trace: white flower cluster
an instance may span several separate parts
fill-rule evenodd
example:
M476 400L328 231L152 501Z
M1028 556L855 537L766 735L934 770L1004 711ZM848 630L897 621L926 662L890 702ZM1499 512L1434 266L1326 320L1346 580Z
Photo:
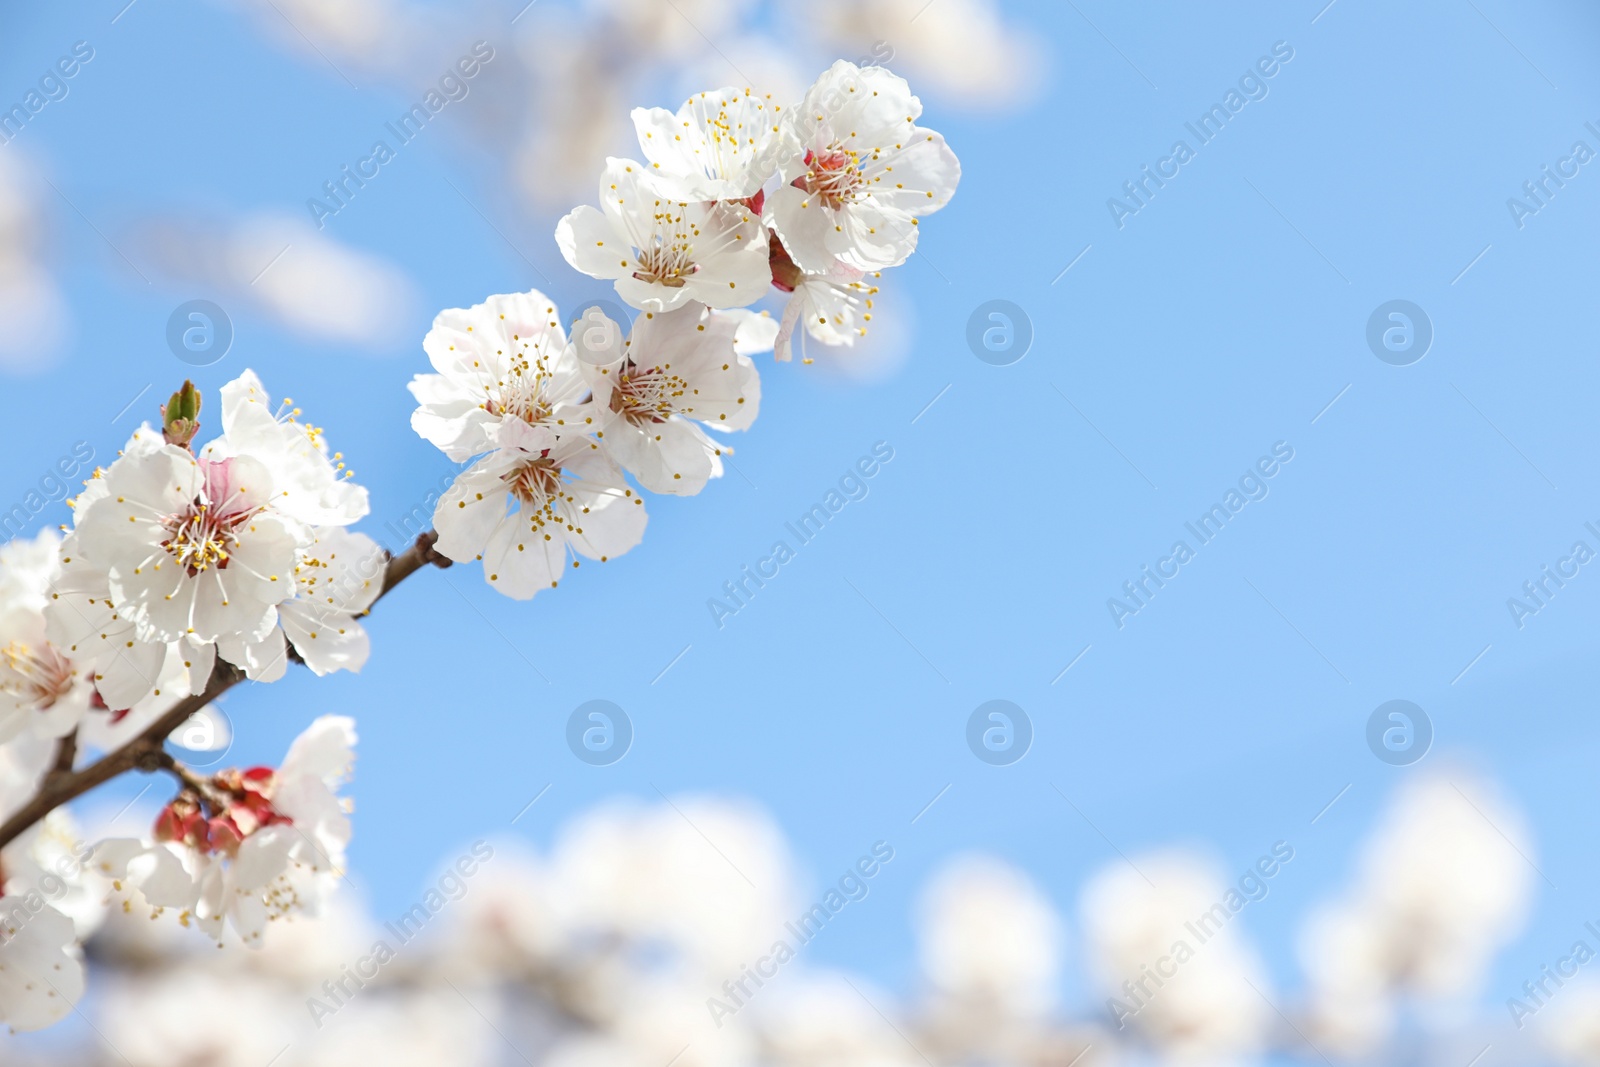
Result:
M248 371L222 389L221 435L195 449L199 397L188 385L167 404L161 433L142 426L108 468L96 471L72 505L73 525L63 538L50 530L0 551L0 817L29 801L50 768L69 771L76 752L113 750L140 736L181 699L203 693L219 656L260 682L283 676L290 654L317 673L359 668L367 657L367 637L357 621L380 591L386 556L372 540L346 528L367 512L366 494L328 451L320 430L297 420L295 411L276 412L256 375ZM119 897L128 908L171 909L216 936L228 916L246 943L257 938L266 919L296 908L312 910L341 862L350 827L333 791L352 758L353 723L324 718L299 740L280 769L258 768L191 781L165 811L149 841L119 839L61 849L63 811L57 809L0 853L0 1019L19 1030L51 1024L66 1015L84 987L76 944L88 924L62 904L69 891Z
M56 809L0 851L0 1020L15 1030L35 1030L59 1022L73 1011L86 986L80 943L95 933L111 913L155 919L171 908L183 926L196 925L221 942L229 919L238 943L259 947L264 923L295 911L315 915L338 877L350 831L344 803L335 793L353 761L353 721L331 716L318 719L296 740L279 769L258 767L197 779L162 810L150 839L109 838L90 846L65 810ZM0 747L0 818L13 813L44 777L53 752L47 741L25 734Z
M183 924L257 948L269 919L318 911L341 872L351 827L337 790L353 763L354 721L324 716L298 738L280 767L252 767L200 777L161 747L166 735L240 677L272 683L296 660L318 674L362 668L370 648L360 621L391 581L390 554L351 526L368 513L367 493L290 400L277 407L251 370L221 388L221 434L199 446L201 396L188 381L163 408L160 430L142 427L71 503L72 526L0 549L0 820L0 1021L25 1030L64 1018L84 988L78 945L98 913L72 913L79 896ZM648 164L613 159L601 182L603 210L579 209L560 224L556 240L578 269L616 280L619 294L643 313L628 335L602 314L569 339L552 304L538 292L494 297L473 309L442 312L423 342L436 373L416 377L414 429L467 468L436 506L436 531L413 546L413 563L482 559L491 586L523 600L556 583L577 555L605 561L640 542L647 517L624 471L650 492L692 495L722 473L723 435L753 424L761 387L750 353L776 349L786 359L797 323L824 344L849 344L871 318L868 274L903 262L916 248L919 216L940 209L954 192L960 168L940 137L914 125L921 106L902 80L879 68L838 63L790 113L746 90L701 94L676 114L641 110L634 115ZM78 844L58 804L134 767L171 774L180 785L148 836ZM772 284L793 295L781 323L744 309Z
M495 296L470 309L443 311L424 341L435 372L414 379L414 429L456 462L474 461L436 505L437 551L455 561L482 560L489 584L514 599L531 598L584 558L605 561L637 545L647 522L642 498L626 482L624 470L654 494L694 495L722 472L723 434L749 428L758 413L761 383L750 354L774 349L779 360L790 359L797 328L825 345L853 345L871 322L876 273L903 263L917 248L920 218L945 206L959 182L960 166L941 136L915 124L922 107L904 80L884 69L839 61L791 108L741 88L700 93L676 111L637 109L633 116L644 161L609 159L599 182L600 207L581 206L560 221L555 238L568 263L581 272L614 282L619 297L641 312L630 333L596 308L568 334L554 305L540 292ZM771 287L790 295L779 323L746 310Z
M376 542L345 528L367 512L366 491L348 481L341 461L328 455L320 430L274 413L258 379L248 371L222 389L222 434L200 449L142 426L110 467L96 472L72 504L74 524L64 538L49 530L0 550L0 743L23 734L52 739L74 733L78 741L105 750L131 738L180 698L203 692L218 655L261 682L283 675L291 652L318 674L360 667L368 654L367 637L357 621L379 592L384 556Z

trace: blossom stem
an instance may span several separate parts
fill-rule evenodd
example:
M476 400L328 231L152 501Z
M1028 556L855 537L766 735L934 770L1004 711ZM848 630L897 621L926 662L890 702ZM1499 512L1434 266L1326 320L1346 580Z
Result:
M147 774L163 771L178 774L178 763L163 747L166 737L196 713L246 678L242 669L218 657L204 692L178 701L136 737L96 761L74 772L70 767L76 753L76 732L61 740L54 767L45 777L36 794L0 825L0 850L5 847L54 809L131 770ZM435 551L436 532L425 530L407 550L387 561L380 598L410 575L428 565L444 568L452 562Z
M215 798L210 785L190 768L178 760L171 753L157 749L155 762L159 769L171 774L179 783L208 803L214 802Z

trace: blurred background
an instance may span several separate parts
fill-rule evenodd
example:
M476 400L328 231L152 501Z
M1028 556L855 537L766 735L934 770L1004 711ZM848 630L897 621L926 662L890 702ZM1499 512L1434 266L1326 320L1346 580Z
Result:
M0 504L8 538L67 520L56 460L86 446L103 464L186 376L214 392L248 366L326 431L374 500L363 530L398 551L454 469L407 426L422 337L438 310L537 287L570 312L615 294L565 266L550 235L562 213L590 201L606 155L637 155L628 112L731 84L794 99L834 59L883 64L905 77L964 164L961 190L885 284L868 344L764 369L763 412L720 480L695 499L654 498L644 545L525 604L493 595L474 566L417 575L369 620L375 648L364 673L240 687L222 703L234 739L199 765L270 763L316 714L353 714L361 728L350 882L334 915L278 926L256 954L135 914L110 914L91 945L91 991L68 1026L0 1041L0 1063L260 1067L380 1062L657 1066L1342 1062L1462 1065L1600 1063L1600 864L1595 844L1599 578L1583 577L1600 546L1594 241L1600 210L1600 12L1578 0L1116 4L1106 0L546 0L453 4L400 0L113 0L50 6L2 0L0 21ZM864 455L888 461L775 578L728 593ZM74 810L86 832L135 832L164 800L165 783L131 776ZM168 340L189 301L214 304L228 340L199 357ZM394 130L463 55L491 55L413 135ZM601 756L568 742L595 700L626 741ZM364 184L329 193L383 141L393 154Z

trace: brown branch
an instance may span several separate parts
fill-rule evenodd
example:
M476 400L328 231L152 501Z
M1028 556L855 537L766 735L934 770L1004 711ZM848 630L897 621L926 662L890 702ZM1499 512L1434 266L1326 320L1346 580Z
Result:
M58 775L69 774L72 770L77 751L77 738L78 730L75 726L69 733L59 739L51 772L52 775Z
M70 756L63 771L60 761L70 744L75 754L76 735L62 740L54 770L47 774L37 794L0 825L0 850L54 809L127 772L155 773L160 770L171 770L175 762L162 750L166 738L190 717L246 678L242 669L218 658L204 692L180 700L129 742L78 771L72 771ZM380 598L406 578L428 564L446 568L451 562L433 549L438 534L427 530L404 552L387 560Z

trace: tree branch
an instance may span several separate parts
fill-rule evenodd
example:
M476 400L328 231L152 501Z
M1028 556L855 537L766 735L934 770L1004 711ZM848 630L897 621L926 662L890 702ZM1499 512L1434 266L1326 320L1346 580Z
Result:
M190 717L246 678L243 670L219 657L203 693L181 699L130 741L80 770L72 771L68 750L76 751L76 733L62 740L54 768L46 775L36 795L0 825L0 850L5 847L54 809L127 772L136 770L147 774L171 768L172 761L162 748L167 737ZM379 598L424 566L448 567L451 561L434 550L437 533L425 530L405 552L388 559ZM60 762L66 756L65 770Z
M166 772L202 800L209 802L215 802L215 792L210 783L165 750L158 750L154 753L158 769Z

